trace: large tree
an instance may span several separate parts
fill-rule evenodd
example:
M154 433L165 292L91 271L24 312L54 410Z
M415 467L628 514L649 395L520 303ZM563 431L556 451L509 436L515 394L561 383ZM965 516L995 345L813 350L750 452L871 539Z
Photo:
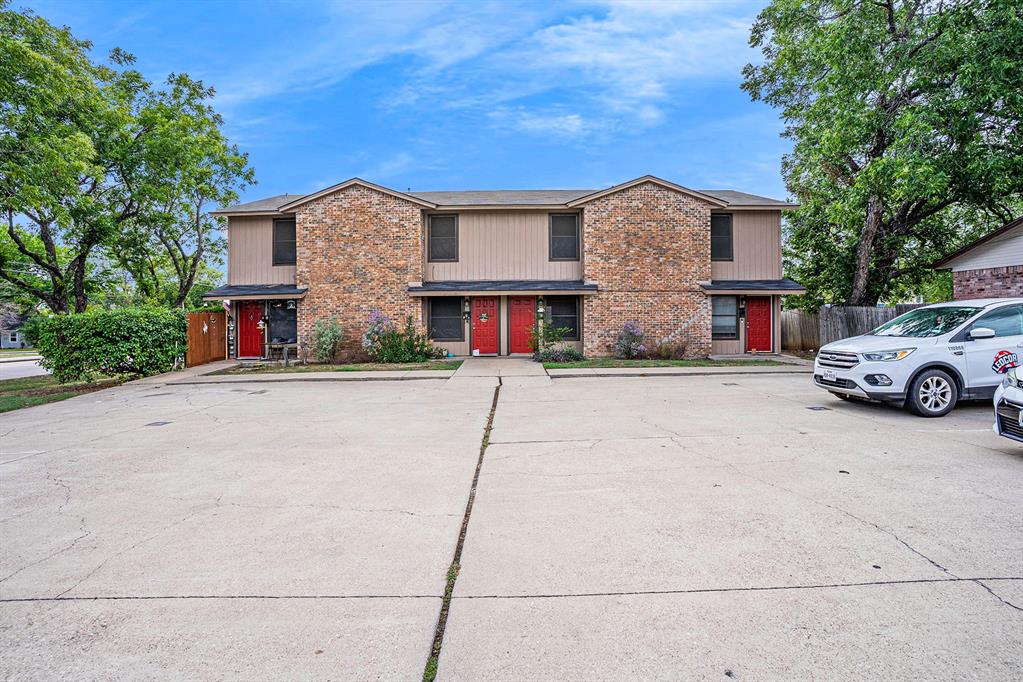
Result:
M789 270L807 285L809 303L838 302L866 306L928 281L932 260L956 247L976 231L1010 219L1023 198L1023 8L1016 0L775 0L760 14L752 30L751 45L762 49L763 63L745 67L743 88L754 98L780 108L793 151L782 161L786 185L802 206L790 219L787 230Z
M91 280L99 253L108 248L117 263L126 235L132 231L155 235L154 242L167 252L180 292L170 302L184 301L212 241L212 220L205 212L206 204L232 200L236 189L253 179L245 158L221 135L221 121L210 104L213 91L183 75L171 75L164 88L157 88L134 69L132 56L114 49L107 64L95 64L90 57L91 44L31 13L9 11L7 0L0 0L0 210L6 223L0 235L0 278L39 300L56 313L84 311L98 282Z

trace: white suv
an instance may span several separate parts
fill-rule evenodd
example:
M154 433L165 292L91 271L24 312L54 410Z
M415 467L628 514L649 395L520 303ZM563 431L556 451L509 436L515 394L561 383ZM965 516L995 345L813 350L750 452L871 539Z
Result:
M835 342L820 349L815 360L814 383L843 399L858 398L904 404L916 414L927 417L939 417L948 413L960 399L991 399L1006 372L1019 366L1023 348L1023 298L970 300L944 303L917 308L886 323L869 333Z

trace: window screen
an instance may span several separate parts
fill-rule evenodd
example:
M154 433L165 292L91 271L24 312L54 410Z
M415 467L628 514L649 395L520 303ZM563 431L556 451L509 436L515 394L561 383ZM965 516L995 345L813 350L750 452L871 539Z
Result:
M732 234L732 216L729 214L711 214L711 260L730 261L733 259Z
M981 327L992 329L997 337L1015 336L1023 335L1023 306L1011 305L993 311L979 318L972 324L971 328Z
M295 224L295 220L275 220L273 226L273 265L294 265L296 262L296 247Z
M281 300L274 300L269 303L269 327L268 338L271 343L297 343L297 308L288 309L287 301Z
M712 301L712 339L726 340L733 339L738 339L738 299L734 296L713 296Z
M562 260L575 261L579 260L579 243L578 214L553 214L550 218L550 260Z
M430 307L429 314L431 338L438 341L464 341L464 326L461 297L439 297L430 299Z
M428 260L435 262L458 262L458 234L457 215L443 216L435 215L429 217L428 230Z
M556 328L569 328L564 340L579 340L578 297L570 296L549 296L547 300L547 314L550 324Z

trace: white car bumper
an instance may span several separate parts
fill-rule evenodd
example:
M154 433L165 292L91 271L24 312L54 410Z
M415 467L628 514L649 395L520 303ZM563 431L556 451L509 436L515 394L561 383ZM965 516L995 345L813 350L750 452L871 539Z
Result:
M818 358L814 367L814 382L817 386L826 390L872 400L901 403L905 398L914 367L904 361L882 362L875 362L859 360L855 367L845 368L823 365Z

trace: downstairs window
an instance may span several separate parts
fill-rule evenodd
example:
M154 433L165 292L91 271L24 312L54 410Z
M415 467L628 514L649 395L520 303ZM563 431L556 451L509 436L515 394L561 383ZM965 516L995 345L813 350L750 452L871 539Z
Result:
M738 340L738 296L713 296L712 301L712 340Z

